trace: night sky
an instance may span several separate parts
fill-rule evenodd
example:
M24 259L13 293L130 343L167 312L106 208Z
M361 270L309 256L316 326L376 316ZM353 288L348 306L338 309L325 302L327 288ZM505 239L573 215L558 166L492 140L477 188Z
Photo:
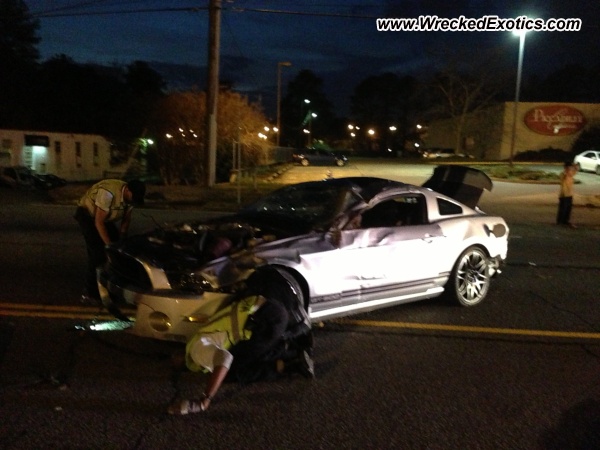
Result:
M359 0L222 0L221 53L221 80L232 81L235 89L261 99L268 113L275 105L277 62L289 61L293 66L282 70L283 87L302 69L309 69L324 80L324 91L340 115L347 113L349 100L356 85L368 76L391 72L401 75L428 76L445 64L442 57L450 48L462 62L469 62L485 48L499 48L502 62L509 70L516 69L519 40L509 32L377 32L376 17L415 17L428 14L451 18L462 15L475 18L490 15L512 18L522 15L543 18L582 18L584 30L577 32L536 32L527 34L524 63L524 77L534 74L542 76L567 64L598 65L600 60L600 0L474 1L461 0L389 1ZM126 65L136 60L173 65L171 73L186 72L182 66L200 67L199 78L204 76L207 57L208 17L208 1L190 0L26 0L31 13L40 20L41 60L63 53L81 63L91 62ZM199 79L197 85L204 88L204 81ZM166 79L173 86L176 80Z

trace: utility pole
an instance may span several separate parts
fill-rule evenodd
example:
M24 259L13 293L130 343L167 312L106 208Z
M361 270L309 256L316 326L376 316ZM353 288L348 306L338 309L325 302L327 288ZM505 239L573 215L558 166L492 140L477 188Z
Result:
M214 186L216 181L217 114L217 110L219 87L219 64L220 42L220 28L221 0L209 0L209 33L208 64L208 73L206 103L206 122L205 169L205 182L208 187Z

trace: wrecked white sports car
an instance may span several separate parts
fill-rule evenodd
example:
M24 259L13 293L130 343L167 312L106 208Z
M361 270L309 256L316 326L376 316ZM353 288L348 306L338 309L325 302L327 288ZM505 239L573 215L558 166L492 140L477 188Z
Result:
M486 298L492 277L499 272L507 254L508 228L503 218L485 215L477 206L481 193L492 188L491 180L482 172L462 166L440 166L422 187L382 179L355 177L302 183L281 188L234 215L202 223L185 223L156 229L149 233L132 237L109 248L109 262L97 272L102 301L113 310L123 305L135 306L136 315L132 330L134 334L165 340L186 341L201 323L249 287L247 282L263 271L262 286L286 285L301 312L296 321L308 316L314 322L447 294L464 306L476 305Z

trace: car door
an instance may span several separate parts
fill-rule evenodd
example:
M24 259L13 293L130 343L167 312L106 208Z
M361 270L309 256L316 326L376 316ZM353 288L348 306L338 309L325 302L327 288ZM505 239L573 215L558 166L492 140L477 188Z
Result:
M369 209L363 212L360 228L342 231L340 239L340 253L346 267L352 267L359 296L342 298L343 304L350 309L355 304L382 300L392 302L420 294L432 288L438 275L436 265L431 263L446 243L440 225L428 223L425 198L420 194L407 194L397 196L372 204Z

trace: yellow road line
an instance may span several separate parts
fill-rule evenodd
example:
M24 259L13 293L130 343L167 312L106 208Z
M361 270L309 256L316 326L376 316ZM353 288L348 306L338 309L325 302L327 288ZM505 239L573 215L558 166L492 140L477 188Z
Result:
M92 309L100 310L102 308L99 306L89 306L81 305L77 306L59 305L49 305L27 304L4 303L0 303L0 308L3 309L26 310L32 310L43 311L47 310L52 311L84 311Z
M427 330L459 332L464 333L478 333L508 335L519 335L524 336L547 337L573 338L580 339L600 339L600 333L575 332L542 330L520 329L502 328L471 326L462 326L435 324L399 322L379 321L344 319L338 319L333 321L345 325L353 325L369 327Z
M13 310L7 311L0 310L0 316L23 317L48 318L57 319L75 319L73 320L82 319L90 320L97 319L105 319L109 320L115 318L111 314L103 313L90 314L82 313L56 313L46 312L24 311Z
M92 306L46 305L26 304L4 303L0 303L0 316L29 317L64 319L112 319L115 317L102 307L98 306ZM123 309L124 314L135 314L131 308Z
M422 330L443 331L462 333L473 333L503 335L561 338L576 339L585 339L600 340L600 333L541 330L502 328L474 326L466 326L435 324L347 319L336 319L331 321L343 325L351 325L367 327ZM27 317L32 317L58 319L104 319L109 320L114 317L105 310L97 306L57 306L5 303L0 303L0 316ZM135 311L129 308L122 311L126 314L135 315Z

